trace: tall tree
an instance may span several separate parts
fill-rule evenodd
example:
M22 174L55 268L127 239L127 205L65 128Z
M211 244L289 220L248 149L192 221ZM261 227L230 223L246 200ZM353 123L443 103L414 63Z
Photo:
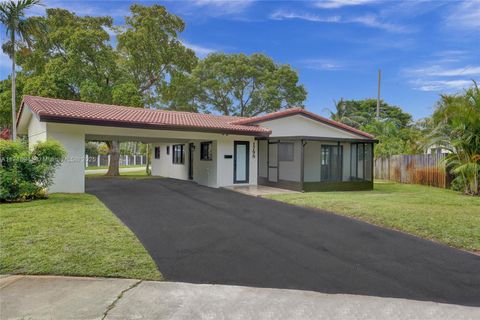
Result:
M334 100L334 106L335 108L333 112L327 108L327 111L330 112L330 118L335 121L343 123L353 127L360 127L366 120L360 115L356 114L349 109L350 105L346 106L348 105L342 97L338 102Z
M12 139L16 141L16 127L15 123L16 119L16 53L18 46L25 44L30 45L31 36L39 29L39 25L34 20L26 19L25 15L27 10L41 3L40 0L21 0L15 1L12 0L8 1L0 2L0 23L4 25L9 41L3 44L2 48L4 52L10 55L12 62L11 85L12 129Z
M126 25L123 31L117 37L120 56L120 64L133 82L142 98L144 106L151 107L158 107L161 100L165 86L174 73L189 73L196 63L197 59L194 52L183 45L179 38L179 34L184 31L185 23L181 18L168 12L165 7L159 5L147 6L134 4L130 7L131 15L125 18Z
M442 146L450 151L446 158L447 165L455 176L453 185L467 194L474 195L480 195L480 89L475 81L471 88L467 89L463 94L451 95L442 95L439 101L432 117L435 128L432 132L431 136L432 140L431 142Z
M226 115L245 116L255 116L262 113L276 111L283 108L294 106L302 106L306 96L306 92L303 86L298 84L298 74L288 65L278 65L269 57L263 54L253 54L249 56L242 54L231 54L215 53L209 55L198 63L190 76L180 75L180 79L173 78L169 93L170 105L174 108L182 103L193 106L198 106L200 111L209 112L215 112ZM188 92L184 91L185 87L189 88Z
M346 120L345 124L358 128L374 123L377 119L376 118L377 99L365 99L363 100L340 100L343 102L340 109L336 107L334 112L331 112L331 119L338 118L338 121L342 122ZM398 128L404 128L412 124L412 116L408 113L404 112L400 107L391 105L381 100L380 109L380 116L379 120L390 121L394 122Z

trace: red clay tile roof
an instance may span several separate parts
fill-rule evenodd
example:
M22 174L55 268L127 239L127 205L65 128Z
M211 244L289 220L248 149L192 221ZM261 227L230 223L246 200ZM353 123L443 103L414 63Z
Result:
M75 101L48 98L33 96L25 96L23 100L17 121L17 125L25 104L30 108L32 112L38 115L42 121L63 122L85 124L155 129L200 131L237 134L259 136L268 136L271 132L269 129L255 125L246 125L232 123L243 119L239 117L223 116L185 112L146 109Z
M336 121L326 118L305 110L304 108L295 107L267 114L260 116L240 119L231 123L245 125L252 125L261 123L267 121L285 117L300 114L312 119L335 127L340 129L372 139L375 137L370 134L357 129Z

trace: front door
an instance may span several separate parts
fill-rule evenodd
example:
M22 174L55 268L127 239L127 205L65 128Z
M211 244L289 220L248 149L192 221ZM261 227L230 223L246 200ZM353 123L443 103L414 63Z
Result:
M235 141L234 144L234 183L249 183L249 141Z
M191 180L193 180L193 168L194 150L195 148L194 143L189 143L189 148L188 165L188 178Z

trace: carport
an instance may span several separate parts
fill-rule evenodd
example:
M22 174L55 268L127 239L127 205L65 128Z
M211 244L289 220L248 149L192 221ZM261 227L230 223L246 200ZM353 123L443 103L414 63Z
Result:
M255 151L257 147L255 138L269 135L270 131L264 127L231 124L239 118L204 114L135 108L38 97L26 96L22 103L17 121L19 134L27 135L30 147L38 142L53 139L59 141L67 150L67 158L57 170L50 192L83 193L85 189L84 172L85 140L97 140L140 141L151 144L157 149L152 164L152 174L181 179L189 179L201 184L212 187L219 187L237 184L257 184L257 177ZM202 158L202 153L208 144L208 158Z

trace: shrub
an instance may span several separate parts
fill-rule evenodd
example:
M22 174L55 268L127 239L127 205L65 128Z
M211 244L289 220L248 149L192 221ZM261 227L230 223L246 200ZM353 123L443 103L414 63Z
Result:
M64 148L57 141L51 141L41 142L35 145L32 151L29 151L27 145L18 141L14 142L10 141L0 141L0 201L23 201L45 197L46 193L45 191L52 183L55 170L64 159L66 155Z

